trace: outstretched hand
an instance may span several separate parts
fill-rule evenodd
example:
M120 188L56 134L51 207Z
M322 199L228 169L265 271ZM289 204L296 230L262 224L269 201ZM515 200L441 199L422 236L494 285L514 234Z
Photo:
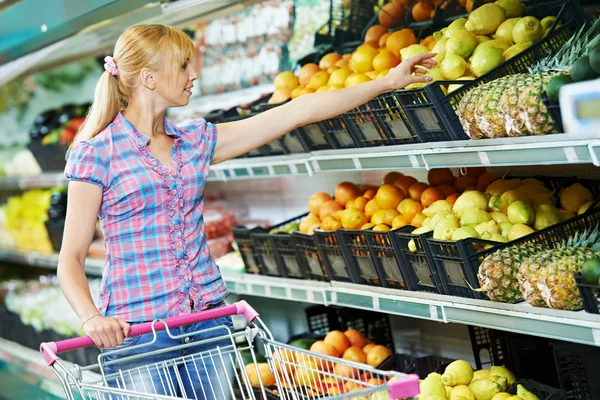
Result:
M428 53L418 55L409 59L405 60L396 67L390 70L389 74L384 77L386 84L389 88L390 91L402 88L414 83L429 82L433 79L426 75L414 76L413 73L421 74L425 74L428 72L423 68L432 68L438 63L433 59L437 54L435 53Z

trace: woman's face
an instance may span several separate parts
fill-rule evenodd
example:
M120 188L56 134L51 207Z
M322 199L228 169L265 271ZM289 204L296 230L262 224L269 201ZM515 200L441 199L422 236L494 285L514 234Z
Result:
M155 91L166 103L166 107L178 107L188 105L190 97L192 93L193 81L198 78L198 74L191 65L190 61L186 60L182 65L171 64L171 69L158 72Z

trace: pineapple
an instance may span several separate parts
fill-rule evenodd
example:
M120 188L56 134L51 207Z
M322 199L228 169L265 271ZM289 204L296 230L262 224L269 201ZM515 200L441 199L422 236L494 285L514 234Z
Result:
M527 244L508 247L491 254L487 256L479 267L478 278L480 285L482 291L493 301L508 303L516 303L523 300L517 278L517 274L519 267L524 260L533 255L544 250L545 247L536 243L527 243Z
M483 94L480 98L475 109L475 118L480 130L488 138L506 137L506 132L502 119L499 113L499 103L503 93L509 88L512 81L513 76L506 76L487 84Z
M581 235L577 233L566 242L564 242L556 248L544 251L526 260L521 266L517 275L523 298L531 305L539 307L550 307L555 309L572 310L582 309L582 301L574 278L575 274L580 273L584 262L588 259L600 255L600 233L597 226L593 231L586 230Z
M476 123L475 114L475 108L477 104L477 101L482 91L487 85L480 85L467 93L460 101L457 113L462 126L466 134L472 139L481 139L485 137L484 135L478 127Z
M545 90L547 84L553 75L548 73L533 74L533 80L528 86L520 89L518 105L518 118L525 126L529 135L541 135L557 133L554 127L553 120L544 104L542 100L542 94Z
M499 114L503 121L505 131L507 135L511 137L526 136L529 134L526 129L525 124L519 119L519 110L518 105L520 92L533 81L533 76L528 74L518 74L512 76L513 80L509 86L504 92L500 100L498 108Z

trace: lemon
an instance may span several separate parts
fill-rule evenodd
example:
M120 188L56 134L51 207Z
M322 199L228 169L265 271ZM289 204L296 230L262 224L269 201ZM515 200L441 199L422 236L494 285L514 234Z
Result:
M450 80L455 80L463 76L466 71L467 67L467 63L463 57L453 54L448 54L440 64L441 71L445 79Z
M486 42L491 40L491 38L487 36L483 35L478 35L476 36L479 44Z
M400 50L401 59L406 60L413 57L418 55L421 54L429 53L431 51L425 46L420 45L416 44L414 44Z
M503 56L505 60L506 61L525 50L534 44L534 42L526 42L524 43L516 44L512 46L503 53Z
M505 9L498 5L493 3L489 3L483 5L475 10L469 15L467 23L465 25L466 30L474 33L477 35L486 35L494 33L506 18L506 13Z
M448 86L448 93L450 93L458 89L459 89L464 85L462 84L452 84ZM463 80L468 81L473 80L476 78L468 76L464 76L457 79L458 80Z
M470 65L470 69L477 77L481 76L500 65L504 62L503 50L492 46L486 46L482 49L476 51L471 60Z
M490 399L498 393L503 392L500 386L495 382L488 379L480 379L471 382L468 387L477 399Z
M508 42L513 43L512 33L514 26L518 22L520 18L510 18L503 22L498 28L495 34L495 39L499 39Z
M506 51L507 50L512 46L512 42L508 42L503 40L498 39L494 39L494 40L487 41L482 43L475 49L474 54L488 46L496 47L497 48L502 49L502 51Z
M432 78L433 81L438 81L446 79L442 69L440 65L438 65L433 68L429 69L427 75Z
M514 43L517 44L529 42L535 42L542 38L544 34L544 30L540 22L537 18L530 16L519 19L513 28L512 34Z
M450 54L454 54L466 59L471 55L479 43L477 38L475 34L471 32L464 30L466 31L458 31L453 34L448 40L446 44L446 55Z
M554 16L548 16L544 18L543 18L540 23L541 23L542 27L545 31L551 28L555 21L556 21L556 17Z
M434 47L432 51L433 53L437 53L437 56L433 59L439 63L443 60L446 54L446 45L448 41L448 38L444 37L438 41Z
M506 13L506 18L510 18L521 17L524 15L526 7L518 0L499 0L494 3L505 9Z
M447 28L445 32L444 31L444 36L448 38L453 34L458 31L465 30L465 25L468 20L466 19L468 18L459 18L451 23Z

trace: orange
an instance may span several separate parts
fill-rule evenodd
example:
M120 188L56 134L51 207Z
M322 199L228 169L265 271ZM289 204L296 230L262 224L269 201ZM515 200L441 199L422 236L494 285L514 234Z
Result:
M365 75L369 77L372 81L373 80L377 79L378 73L377 71L370 71L365 73Z
M317 93L321 93L330 91L330 89L328 85L323 85L325 86L322 86L314 92Z
M367 75L359 73L352 73L346 80L344 86L347 88L371 81L372 79L367 76Z
M434 36L430 35L420 41L420 44L426 47L429 47L429 44L432 42L436 42Z
M368 72L373 70L373 62L374 58L378 55L378 50L369 46L362 46L357 49L352 55L350 62L350 68L358 73L363 73Z
M381 209L375 199L372 199L366 204L365 209L365 214L368 218L372 218L372 217L375 213Z
M455 205L454 204L460 195L459 193L454 193L450 195L445 199L449 202L453 205Z
M354 329L349 329L344 332L344 333L348 338L350 342L352 347L356 347L357 346L362 349L366 344L366 340L364 336L358 330Z
M392 52L386 49L379 52L379 53L373 60L373 69L379 72L384 70L388 70L397 66L400 62L399 58L395 56Z
M436 201L440 200L444 200L446 197L442 191L435 187L429 187L422 193L421 198L421 202L423 206L423 207L427 208L428 207Z
M335 365L335 375L339 377L348 378L353 378L358 377L358 375L359 371L355 368L345 364L344 364L339 363Z
M403 22L405 16L406 10L401 4L393 2L384 5L379 12L379 24L387 28L391 28L395 27L399 25Z
M356 230L358 229L368 222L368 219L364 213L356 209L350 208L352 209L347 209L341 213L341 224L344 229Z
M305 87L303 86L298 86L298 87L292 90L291 93L291 98L294 99L298 97L299 97L300 93Z
M364 42L375 42L379 43L380 39L384 34L388 33L388 29L385 26L376 24L376 25L371 26L367 31L365 35Z
M345 81L352 73L352 71L347 67L340 67L332 73L331 74L328 83L328 85L344 86Z
M395 0L395 2L400 4L406 8L408 9L415 1L416 0Z
M332 66L334 67L331 67L325 70L325 71L330 75L334 72L340 68L338 67Z
M380 208L385 209L396 209L398 205L405 197L405 193L398 187L392 184L383 184L378 190L375 198Z
M298 97L305 95L311 94L315 92L315 90L311 88L305 87L298 92Z
M342 67L349 67L349 58L344 58L343 56L343 58L336 62L335 67L341 68Z
M342 56L336 53L330 53L325 55L320 59L319 66L322 70L326 70L332 67L334 67L337 62L342 59Z
M386 48L390 51L396 56L400 57L400 50L418 42L415 34L413 30L409 28L405 28L391 34L388 38L386 42Z
M364 212L366 204L368 203L369 199L363 196L358 197L352 201L352 207L348 206L348 202L347 204L347 208L353 208L358 210L362 212Z
M303 355L299 357L298 364L296 368L295 377L295 383L298 385L303 385L309 387L314 385L321 380L321 376L320 371L322 371L320 364L316 359Z
M359 229L362 230L367 230L372 229L375 225L371 223L368 223L364 225Z
M373 231L385 232L389 232L391 230L390 226L389 226L385 224L379 224L372 228Z
M307 86L309 88L315 89L316 90L327 84L329 80L329 74L325 71L319 71L312 76Z
M431 19L431 14L434 9L433 4L426 2L419 2L413 6L412 11L412 15L414 20L418 22L429 20Z
M378 211L373 215L371 219L371 223L378 225L383 224L391 226L394 218L401 214L397 210L393 209L384 209Z
M344 210L336 210L338 211L334 211L330 216L331 216L339 221L341 219L341 215Z
M334 193L334 199L343 206L345 206L347 202L356 198L362 195L362 192L359 187L354 184L350 182L342 182L336 186Z
M299 80L299 84L304 86L308 85L309 82L313 75L320 71L320 69L318 65L313 63L310 63L303 66L300 71L298 79Z
M274 81L274 85L277 90L284 89L292 90L299 86L298 78L290 71L285 71L280 73L276 76Z
M379 48L378 43L376 42L370 41L372 42L366 42L359 46L358 46L356 50L366 47L371 48L378 50Z
M398 178L397 178L395 182L394 183L395 186L397 186L402 189L406 196L407 194L408 196L408 191L411 185L419 181L416 180L416 179L410 176L402 176Z
M392 351L386 347L381 345L376 345L368 352L367 357L367 364L373 367L377 367L378 366L389 357L392 355Z
M428 181L431 186L438 186L446 184L448 185L452 185L456 179L452 172L449 168L440 168L436 169L433 169L428 172L428 178L427 176Z
M466 188L476 186L477 184L477 180L475 177L466 175L468 176L461 176L457 178L454 184L454 188L460 193L464 192Z
M272 95L268 102L268 104L278 104L284 102L288 100L292 97L292 90L283 88L284 89L277 89Z
M380 38L378 44L380 49L381 48L385 48L386 46L387 39L391 34L391 32L386 32L388 33L383 34Z
M341 210L343 210L343 206L336 201L334 200L329 200L322 205L319 212L319 216L320 220L324 220L327 216L329 216L335 212Z
M369 189L363 193L363 196L368 199L371 200L375 198L376 192L379 189L377 188L375 189Z
M484 192L490 184L496 180L500 179L500 177L496 174L487 172L480 176L477 180L477 190Z
M302 219L302 220L299 225L299 231L302 233L308 233L310 227L321 223L320 219L316 216L312 215L310 215Z
M331 344L326 342L322 340L319 340L310 347L310 351L318 354L333 357L339 357L341 353Z
M259 363L255 365L253 362L245 366L246 373L252 386L256 387L260 387L261 383L267 386L275 385L276 382L275 377L272 372L271 372L267 363Z
M410 224L413 226L418 227L422 227L423 223L427 217L424 214L420 213L416 215L415 215L412 220Z
M333 345L335 347L339 354L343 354L347 348L351 346L350 340L344 335L344 333L338 330L335 330L328 333L323 342Z
M342 357L343 359L348 360L353 362L362 363L364 364L366 361L366 354L363 352L362 347L356 346L350 346L344 353Z
M335 85L330 85L329 87L329 91L333 91L338 90L345 88L343 86Z
M367 381L367 385L368 385L371 387L375 387L384 385L386 383L384 380L375 378L372 378Z
M487 169L484 167L467 167L466 170L466 174L464 175L470 176L474 176L472 177L478 178L483 175L487 172Z
M368 184L361 184L359 187L363 194L363 196L365 192L369 190L375 190L375 192L378 188L379 187L374 185Z
M376 346L374 343L368 343L363 347L363 351L365 354L369 354L368 353L372 348Z
M397 215L392 222L392 229L398 229L407 225L410 225L411 222L413 217L405 215Z
M456 193L456 189L452 186L450 185L441 185L436 187L445 194L446 197L451 195L452 194Z
M394 171L390 171L392 172L385 173L387 174L383 177L382 182L384 184L394 184L396 180L404 176L402 173Z
M310 212L314 215L319 215L320 209L322 205L328 201L333 200L329 194L322 192L313 194L308 201L308 207Z
M401 201L397 208L397 209L401 214L409 219L408 222L410 222L415 215L422 212L424 208L421 203L411 198L408 198Z
M272 353L275 369L279 375L283 377L287 375L291 378L294 373L294 366L296 362L295 352L287 349L279 349Z
M420 201L423 192L429 187L427 184L420 182L416 182L409 187L408 192L409 196L413 199L417 201Z
M321 229L325 230L326 231L334 231L338 230L342 228L342 224L339 219L336 218L330 215L324 218L321 223Z

